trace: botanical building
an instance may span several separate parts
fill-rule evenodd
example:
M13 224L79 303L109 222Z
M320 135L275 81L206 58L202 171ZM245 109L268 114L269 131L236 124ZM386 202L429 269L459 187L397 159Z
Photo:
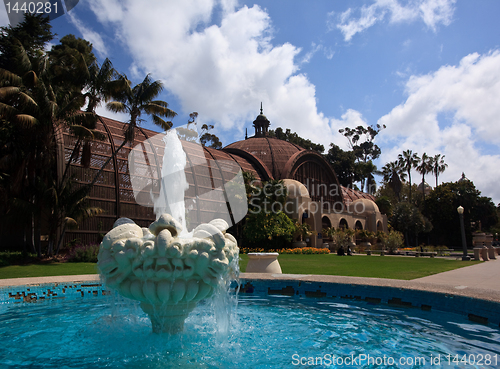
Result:
M387 217L379 211L373 196L341 186L332 168L319 153L267 135L270 121L261 112L254 122L255 135L229 145L220 150L210 149L188 141L181 141L188 162L185 172L189 187L185 193L186 203L194 209L192 223L207 222L219 213L221 208L226 209L227 198L221 188L240 170L252 173L257 180L283 179L289 194L289 205L285 211L292 217L308 223L317 233L308 243L311 247L322 245L321 229L329 226L387 231ZM132 218L138 225L147 226L155 219L152 199L160 195L160 180L165 144L156 132L138 128L133 144L127 144L109 161L90 193L91 205L105 209L103 214L83 221L78 229L66 232L66 241L77 239L84 243L96 242L99 234L105 234L118 217ZM61 158L67 163L71 159L70 170L78 184L90 183L97 173L123 140L124 123L102 117L97 128L107 138L103 141L91 142L90 155L78 146L75 151L76 139L64 132L59 138ZM128 162L129 154L134 147L140 147L143 154L134 157L133 163ZM132 183L141 178L140 192ZM215 194L208 197L202 195L208 193ZM60 171L65 167L61 160Z

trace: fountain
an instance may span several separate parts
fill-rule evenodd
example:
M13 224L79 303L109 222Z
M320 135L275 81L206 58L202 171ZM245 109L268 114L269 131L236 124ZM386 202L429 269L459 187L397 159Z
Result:
M184 171L186 164L186 157L176 130L171 130L162 139L165 144L161 173L162 177L160 195L155 198L150 189L150 195L158 218L147 228L142 228L126 217L118 219L102 241L98 257L98 266L107 286L128 298L140 301L140 306L150 318L154 332L178 333L183 329L184 321L199 301L210 297L219 286L226 286L224 279L234 277L237 271L239 250L236 241L232 235L225 231L230 227L225 219L214 219L207 223L199 224L189 233L186 226L186 209L184 201L184 192L189 188ZM134 178L134 165L132 164L131 176L135 194L140 194L146 185L142 177ZM232 214L238 214L237 220L242 219L246 211L246 202L244 211L233 206ZM129 162L133 163L138 157L138 151L132 151ZM238 187L244 191L242 179ZM139 154L146 155L141 148Z

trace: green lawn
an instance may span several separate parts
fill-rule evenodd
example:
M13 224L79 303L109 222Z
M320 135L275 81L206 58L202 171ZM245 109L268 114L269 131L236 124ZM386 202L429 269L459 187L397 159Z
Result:
M383 278L409 280L443 272L479 263L479 261L462 262L461 260L450 260L438 258L419 257L365 256L339 256L332 254L294 255L289 254L281 254L278 258L283 273L290 274L308 274L349 276ZM240 255L240 268L243 273L248 262L248 255Z
M52 263L29 264L25 265L13 265L0 267L0 279L12 278L33 277L49 276L70 275L97 274L97 267L95 263L65 263L56 262Z
M293 255L283 254L278 257L283 273L292 274L309 274L351 276L384 278L408 280L438 273L478 263L477 261L466 262L436 258L427 258L379 256L349 256L340 257L336 255ZM11 278L67 275L97 274L96 263L55 263L36 263L24 265L13 265L0 267L0 279ZM248 260L248 255L240 255L240 271L245 271Z

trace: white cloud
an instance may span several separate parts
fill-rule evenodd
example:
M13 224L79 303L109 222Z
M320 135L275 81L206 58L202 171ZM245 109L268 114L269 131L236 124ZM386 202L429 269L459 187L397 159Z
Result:
M198 111L200 121L215 123L216 129L233 130L244 133L244 125L254 120L259 111L260 101L264 103L264 112L272 122L272 128L281 127L288 128L314 141L328 145L338 133L331 129L328 118L317 111L315 86L303 74L299 74L300 60L296 61L300 49L288 43L272 45L272 24L269 15L257 5L237 7L235 1L226 0L222 1L196 0L178 2L150 1L148 6L135 0L118 1L90 0L90 7L102 23L112 27L132 57L134 72L151 72L154 78L162 80L166 88L180 100L184 112ZM218 24L213 24L213 19L218 19L220 14L222 18ZM331 50L324 50L327 56L333 56ZM317 50L325 48L313 45ZM219 12L215 18L213 12Z
M309 63L312 59L313 56L319 51L323 51L323 53L326 58L330 60L332 59L335 53L330 47L327 48L323 45L312 42L311 46L311 50L306 53L302 59L300 63L300 64L304 64Z
M457 0L418 0L410 2L405 5L401 5L399 0L375 0L375 2L369 6L364 5L360 8L358 17L354 16L355 11L350 8L336 17L334 12L328 14L328 18L327 25L330 30L338 29L343 33L345 41L350 41L354 35L363 31L384 20L389 16L389 23L413 22L417 20L422 20L431 30L436 31L438 24L448 25L451 23L454 11L454 6Z
M82 34L83 38L92 43L93 49L97 51L97 54L101 57L107 57L107 50L105 46L104 42L100 35L96 32L87 27L75 14L74 10L73 12L66 13L70 21Z
M7 12L5 8L0 6L0 26L7 27L10 23Z
M379 119L378 124L386 124L387 128L381 134L381 138L389 148L383 151L382 162L395 160L397 154L407 149L432 155L439 153L446 155L446 160L449 166L442 178L447 181L456 181L463 171L475 183L477 188L486 195L494 198L496 202L500 202L500 188L498 184L500 180L500 156L497 150L486 150L485 147L500 147L500 126L498 122L500 115L500 105L497 101L500 94L500 51L494 51L485 55L471 54L464 57L457 66L444 66L432 74L409 77L406 86L407 98L405 102L395 107L391 112Z
M318 45L313 42L311 45L311 50L308 52L306 54L303 58L301 62L302 63L309 63L316 52L317 52L323 48L323 46L322 45Z

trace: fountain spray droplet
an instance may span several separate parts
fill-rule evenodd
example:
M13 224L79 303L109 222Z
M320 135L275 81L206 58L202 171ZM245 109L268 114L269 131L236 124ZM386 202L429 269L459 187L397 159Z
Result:
M154 211L157 218L166 213L171 214L175 219L181 223L183 229L181 236L187 234L185 214L185 205L184 198L185 192L189 187L184 170L185 170L187 159L180 140L175 129L168 131L163 139L165 146L163 158L163 162L161 172L161 181L160 196L154 202Z

